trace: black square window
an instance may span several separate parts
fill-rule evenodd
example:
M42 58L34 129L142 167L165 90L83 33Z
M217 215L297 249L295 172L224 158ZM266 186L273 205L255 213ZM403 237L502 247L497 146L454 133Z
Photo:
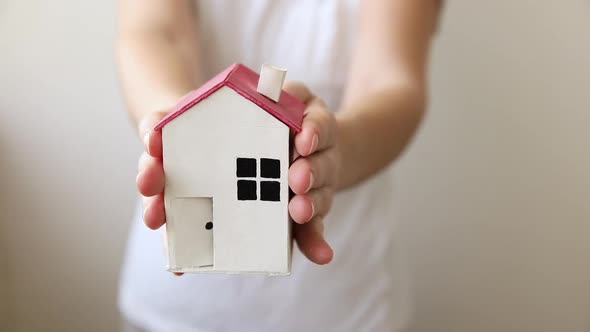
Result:
M257 172L256 159L252 158L237 158L236 167L236 171L237 177L256 177Z
M260 182L260 186L261 200L264 201L280 201L280 182L274 181L262 181Z
M268 178L280 178L280 160L275 159L271 159L261 158L261 177Z
M256 181L252 180L238 180L237 183L238 190L237 191L238 200L256 200L257 198L257 194L256 190L257 188Z

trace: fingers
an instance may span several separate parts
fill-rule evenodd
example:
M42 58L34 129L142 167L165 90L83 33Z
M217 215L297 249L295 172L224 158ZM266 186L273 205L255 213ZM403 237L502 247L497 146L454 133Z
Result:
M144 209L143 216L144 222L147 227L154 230L159 228L164 224L166 219L163 193L165 184L164 172L161 158L162 156L162 139L161 132L157 132L153 130L154 126L167 114L163 112L148 114L139 124L139 133L143 140L145 151L140 158L138 168L138 174L136 180L138 190L143 196L143 205Z
M316 188L320 188L324 186L330 186L335 180L336 172L334 171L336 167L336 162L334 153L330 150L309 156L297 159L292 164L289 169L288 178L288 182L291 189L295 194L305 194L310 190Z
M302 225L298 224L294 224L294 235L298 246L302 253L311 261L317 264L321 264L321 265L329 263L333 257L333 251L329 245L325 240L323 236L323 221L319 216L310 222Z
M314 98L308 105L303 121L302 127L302 131L295 136L295 148L298 154L302 156L307 156L313 154L314 152L321 151L333 146L335 142L336 122L334 115L328 110L323 102L319 98Z
M157 123L161 121L168 113L169 112L152 112L143 117L138 126L138 129L140 137L143 137L148 132L153 130Z
M140 159L139 166L139 171L136 180L137 188L142 195L148 197L154 196L163 192L164 191L165 181L162 159L157 159L144 153Z
M161 131L154 131L153 128L160 120L166 116L167 112L155 112L147 115L143 118L138 127L140 136L143 140L145 151L150 155L156 158L162 158L162 140Z
M301 224L307 223L314 218L325 216L331 208L332 200L332 192L327 188L325 187L321 189L315 189L304 195L296 195L290 200L288 208L290 215L294 222Z
M311 92L303 83L295 81L290 81L285 83L284 90L300 99L302 101L307 104L306 108L301 132L295 136L295 155L307 156L317 151L320 151L330 147L334 144L334 138L336 121L332 113L328 111L326 106L323 101L312 94Z
M162 156L162 143L161 132L157 132L153 130L154 126L167 114L163 112L158 112L147 115L139 124L139 134L143 137L144 143L145 151L140 158L138 168L138 174L136 180L138 191L144 196L143 201L144 211L143 216L145 225L151 229L157 229L165 223L165 213L163 192L165 184L164 172L161 158Z
M155 158L162 158L162 135L161 131L150 130L144 135L143 140L144 147L146 152L151 156Z
M154 230L160 228L165 223L166 219L164 203L164 197L162 193L158 195L150 197L143 197L143 205L144 209L143 216L144 222L147 227Z
M300 158L295 161L289 169L289 186L296 195L289 201L289 212L294 222L302 224L308 222L314 217L326 215L331 207L333 193L330 184L333 183L334 172L332 172L334 162L330 151L326 151L304 158Z
M294 228L294 235L298 245L303 254L311 261L318 264L327 264L333 259L333 251L323 237L323 221L322 216L326 214L330 208L332 199L331 189L324 187L329 177L329 163L322 163L319 157L313 156L309 158L298 158L289 169L289 184L291 188L297 195L290 200L289 211L295 223ZM332 114L327 111L326 107L320 99L316 98L306 86L300 82L288 81L284 86L284 90L298 98L307 105L301 132L295 136L295 145L294 158L301 156L306 157L316 152L327 149L334 144L335 126L336 122Z

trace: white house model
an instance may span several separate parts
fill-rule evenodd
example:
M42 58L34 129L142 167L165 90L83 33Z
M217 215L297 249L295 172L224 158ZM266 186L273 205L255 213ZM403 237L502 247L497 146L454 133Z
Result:
M241 64L234 64L182 99L174 111L156 126L154 130L162 130L164 171L166 180L165 191L166 227L168 246L168 270L175 272L204 272L290 274L291 261L291 228L288 213L289 190L287 178L290 159L290 133L300 131L305 105L295 97L281 90L286 71L270 66L263 66L261 76Z

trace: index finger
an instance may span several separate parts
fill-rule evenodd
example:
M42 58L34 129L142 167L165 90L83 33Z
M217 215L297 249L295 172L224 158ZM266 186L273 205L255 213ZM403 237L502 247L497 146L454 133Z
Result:
M167 115L167 112L155 112L147 115L143 118L139 124L138 129L140 137L143 141L145 150L148 154L155 158L162 158L162 140L161 131L155 131L154 128L159 121Z
M309 103L305 111L302 127L302 131L296 135L294 142L295 147L298 153L303 156L308 156L315 152L324 150L333 146L335 139L334 137L336 129L336 121L332 113L327 109L325 104L321 99L314 97Z

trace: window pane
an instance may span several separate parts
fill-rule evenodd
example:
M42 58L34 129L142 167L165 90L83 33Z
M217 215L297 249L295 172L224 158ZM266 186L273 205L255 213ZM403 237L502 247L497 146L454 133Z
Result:
M261 181L260 185L261 199L263 201L280 201L280 182L274 181Z
M256 159L250 158L237 158L236 171L237 178L238 177L256 177L257 172L256 169Z
M250 180L238 180L237 183L237 196L238 200L256 200L257 198L257 194L256 190L257 188L256 181Z
M261 177L268 178L280 178L280 160L275 159L271 159L261 158Z

